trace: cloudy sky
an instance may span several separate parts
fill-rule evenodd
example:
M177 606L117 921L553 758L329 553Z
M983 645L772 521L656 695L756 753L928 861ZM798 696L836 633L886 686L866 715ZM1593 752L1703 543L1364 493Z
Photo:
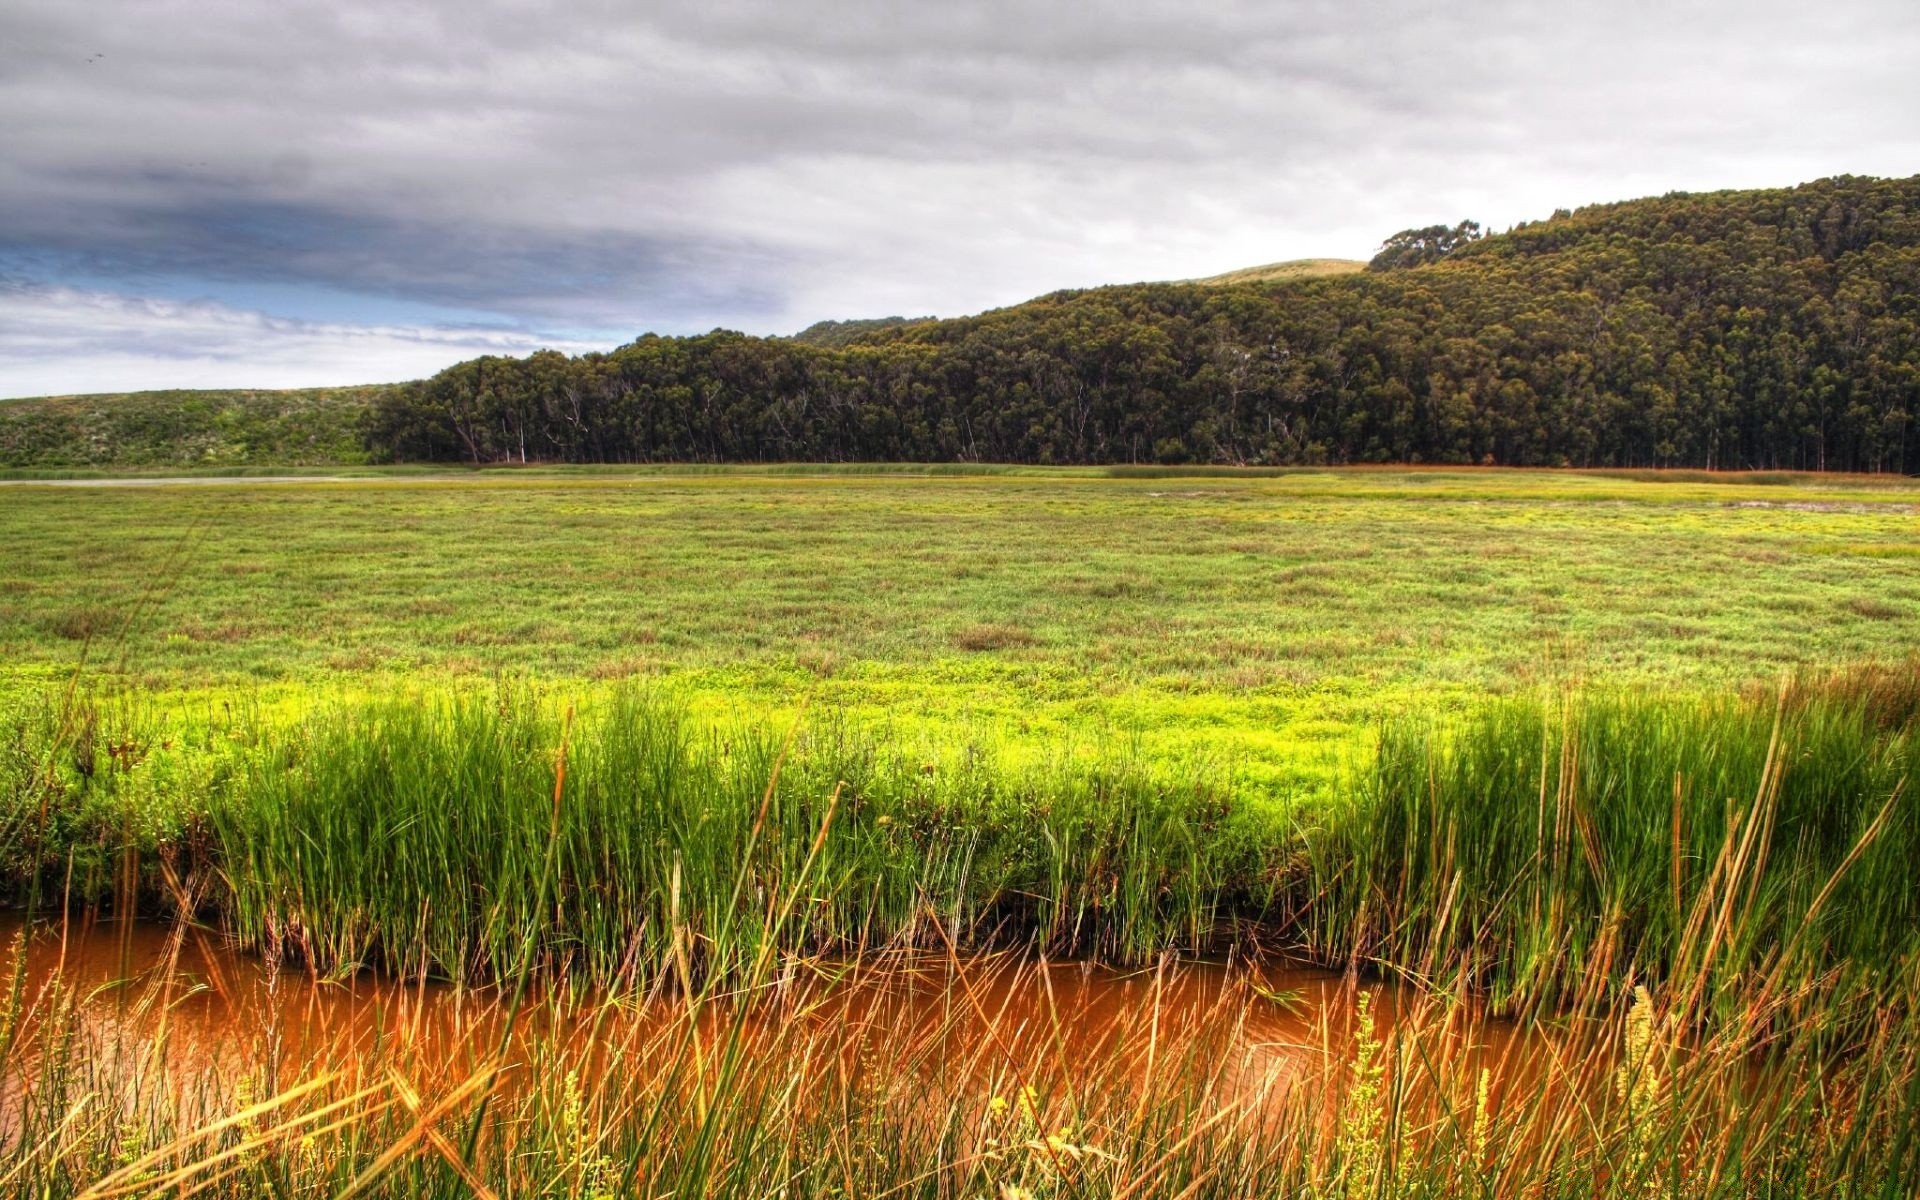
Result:
M1920 173L1920 5L1911 0L1522 2L1048 3L588 2L564 5L386 0L6 0L0 27L0 396L155 387L332 384L415 377L476 353L613 346L643 331L789 333L823 317L967 313L1068 286L1187 277L1304 256L1365 257L1395 229L1470 216L1499 227L1567 206L1681 189L1780 185L1837 173Z

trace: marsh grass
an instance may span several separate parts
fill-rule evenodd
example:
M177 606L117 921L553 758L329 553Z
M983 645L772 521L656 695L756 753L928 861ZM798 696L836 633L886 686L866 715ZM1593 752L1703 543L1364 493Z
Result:
M1117 749L1040 757L963 735L942 746L894 741L846 716L822 712L785 725L696 717L672 691L632 683L596 692L567 726L568 703L523 684L340 698L289 720L222 706L189 721L136 701L86 705L64 727L48 705L12 709L0 755L9 807L8 888L19 901L179 909L182 894L248 945L323 973L361 968L479 982L504 978L531 937L539 967L596 981L735 974L765 948L778 883L817 855L810 893L776 940L783 953L850 953L885 945L1008 947L1122 963L1146 963L1167 949L1289 948L1328 963L1407 973L1439 988L1465 987L1508 1014L1614 1003L1634 983L1697 974L1706 1008L1838 973L1889 988L1916 958L1920 908L1907 868L1920 857L1913 662L1793 679L1785 688L1705 697L1629 691L1514 696L1385 723L1375 755L1355 764L1340 802L1284 813L1240 802L1226 782ZM40 800L49 737L65 738L51 794ZM554 753L565 741L570 773L554 813Z
M568 780L551 843L546 792L562 727L553 704L509 685L490 695L428 694L324 710L300 724L294 736L253 757L210 808L233 928L245 941L328 968L354 963L474 979L498 978L529 934L546 964L564 963L596 980L669 971L734 973L770 933L771 899L809 856L817 857L810 892L781 938L783 949L846 952L884 944L932 945L937 930L972 946L1012 942L1051 952L1140 962L1166 946L1206 942L1233 888L1246 880L1255 830L1205 781L1172 781L1124 758L1029 762L1016 772L977 748L934 759L904 755L833 722L792 734L756 725L699 726L670 698L633 687L580 714L572 733ZM557 873L549 904L536 903L536 882L551 844Z
M1350 816L1304 832L1248 826L1213 793L1122 764L1066 760L1012 775L988 754L927 765L828 721L804 732L696 723L667 696L637 688L577 714L525 689L412 695L322 708L290 728L236 725L206 758L203 860L172 839L148 869L207 902L243 942L311 967L500 981L471 993L469 1053L450 1062L399 1036L236 1080L167 1065L167 982L147 1004L161 1025L113 1045L73 992L8 993L10 1111L0 1188L38 1196L158 1194L929 1196L1895 1196L1920 1164L1920 1083L1910 915L1914 812L1903 785L1913 752L1897 679L1860 675L1743 697L1576 696L1498 701L1452 720L1393 724ZM1066 1053L1056 1015L988 1008L960 965L968 947L994 943L1128 961L1205 942L1233 917L1419 983L1390 1025L1329 1013L1311 1044L1235 1052L1250 1009L1276 1002L1244 982L1189 1026L1163 1025L1156 1003L1115 1019L1094 1053ZM810 978L946 971L950 1020L933 1023L843 1005ZM81 797L104 775L136 776L154 760L111 751L130 715L96 721ZM668 1020L615 1023L612 1014L645 993L673 999ZM1517 1013L1499 1060L1487 1055L1488 1011Z
M1912 662L1789 681L1769 700L1762 692L1715 698L1626 693L1513 698L1487 702L1457 720L1411 717L1385 726L1366 800L1320 848L1319 887L1303 922L1318 947L1429 974L1461 968L1501 1011L1560 1008L1610 999L1633 980L1694 979L1701 998L1739 1007L1757 991L1837 974L1892 989L1915 960L1917 907L1911 864L1920 860L1920 802L1912 793L1920 755L1913 727L1916 672Z
M1890 1017L1857 1053L1836 1057L1814 1027L1785 1028L1760 1059L1739 1036L1682 1037L1672 1019L1681 979L1573 1027L1534 1022L1501 1030L1499 1048L1470 1006L1446 997L1407 998L1392 1021L1375 1020L1365 1002L1327 1008L1301 1041L1272 1047L1246 1035L1262 1000L1242 981L1184 1022L1170 1021L1156 990L1066 1047L1049 989L1031 960L964 961L890 949L851 961L769 955L742 986L654 1004L654 1020L635 1020L620 997L553 990L534 1002L539 1026L490 1056L506 999L470 996L454 1032L472 1051L450 1055L408 1037L405 1013L379 1042L226 1072L171 1063L151 1022L130 1037L91 1016L101 1005L148 1003L159 1020L167 976L136 998L80 997L57 986L15 1003L28 1032L8 1059L10 1120L0 1135L0 1189L16 1195L544 1196L1309 1197L1901 1197L1920 1161L1920 1071L1911 1016ZM850 974L871 994L896 989L937 998L921 1008L851 1003ZM994 996L1022 988L1033 1004L995 1007L982 981L1008 975Z
M222 486L8 487L0 511L0 691L25 690L72 667L77 614L124 611L191 528L202 542L191 570L156 604L118 669L102 661L91 677L213 702L253 690L269 705L303 706L341 691L482 686L496 673L526 674L584 694L590 680L638 675L692 692L708 716L744 711L779 725L799 692L814 688L817 706L929 730L989 725L1036 748L1140 733L1155 759L1232 754L1245 792L1284 805L1330 787L1341 752L1366 745L1380 714L1526 690L1565 675L1670 689L1722 688L1796 664L1896 654L1920 643L1920 488L1829 476L1786 483L1638 481L1567 472L1356 470L1181 478L1033 470L964 477L787 471L509 473ZM1855 602L1900 610L1896 616L1863 616Z

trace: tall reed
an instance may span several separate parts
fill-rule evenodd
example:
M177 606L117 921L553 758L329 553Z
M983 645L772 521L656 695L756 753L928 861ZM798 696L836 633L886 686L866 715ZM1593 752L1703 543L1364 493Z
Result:
M9 1059L9 1121L0 1127L0 1193L50 1198L188 1194L242 1196L1182 1197L1666 1197L1707 1200L1819 1196L1904 1196L1920 1163L1920 1068L1911 1013L1887 1020L1861 1054L1833 1057L1816 1037L1791 1029L1758 1061L1738 1038L1686 1039L1671 1022L1673 991L1641 995L1588 1026L1487 1029L1452 999L1403 997L1392 1020L1335 1004L1286 1045L1263 1043L1264 997L1231 982L1181 1020L1159 1000L1179 982L1176 966L1132 1008L1098 1018L1056 1004L1040 967L1010 959L981 963L885 951L835 969L860 975L857 987L818 975L829 964L783 956L776 975L791 981L733 1001L661 1007L647 1021L563 989L545 993L505 1073L405 1034L413 1018L397 1013L392 1037L295 1060L214 1070L156 1052L166 1032L94 1019L114 999L55 988L30 1002L28 1045ZM453 1045L483 1046L499 1010L471 996L449 1031ZM493 1095L470 1159L454 1134ZM1080 1021L1069 1051L1058 1025Z
M535 908L549 825L551 754L561 735L553 707L510 687L491 696L431 694L324 709L268 752L256 755L211 806L231 925L250 943L294 954L322 969L362 964L476 979L498 978L530 931L546 963L566 963L596 979L685 971L729 973L759 954L769 930L772 897L811 852L831 797L838 796L805 900L781 936L788 949L845 951L886 943L935 944L937 930L972 944L1015 942L1051 951L1139 961L1168 946L1204 943L1256 852L1251 822L1205 781L1171 781L1127 760L1037 762L1014 772L981 753L910 759L830 721L793 740L766 726L697 727L670 698L623 689L579 712L558 826L557 885L547 906Z
M1796 682L1783 692L1697 697L1622 691L1484 700L1457 714L1390 720L1343 802L1299 813L1241 797L1222 782L1119 754L1015 759L986 739L923 751L826 715L789 728L692 718L670 692L613 687L580 703L556 826L552 813L552 758L561 740L561 705L521 685L330 700L291 722L218 707L189 722L133 700L87 706L49 760L49 710L17 709L0 740L0 795L11 831L0 880L17 898L39 879L38 902L196 904L251 944L325 972L361 967L480 981L504 977L531 933L538 964L599 982L729 974L765 950L778 883L793 878L833 804L806 900L777 933L782 950L846 952L882 944L1014 946L1128 963L1234 941L1295 948L1325 963L1358 963L1486 993L1501 1012L1577 1007L1698 967L1703 1008L1839 972L1892 989L1915 957L1920 908L1908 865L1920 859L1920 747L1913 717L1920 673L1909 666ZM544 904L539 883L551 849L554 879Z
M1920 945L1920 897L1911 871L1920 854L1920 746L1909 713L1894 720L1869 692L1801 688L1778 693L1702 699L1629 693L1516 698L1487 702L1454 721L1415 716L1386 724L1360 814L1315 848L1316 898L1303 920L1310 943L1328 957L1351 955L1433 975L1458 966L1504 1010L1578 1003L1600 985L1615 989L1698 970L1703 997L1727 994L1732 1005L1762 979L1806 980L1837 970L1896 985Z

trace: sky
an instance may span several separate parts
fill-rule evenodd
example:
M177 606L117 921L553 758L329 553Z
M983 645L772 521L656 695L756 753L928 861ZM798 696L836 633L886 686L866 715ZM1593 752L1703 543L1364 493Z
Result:
M0 397L167 387L324 386L420 377L475 354L611 348L647 331L790 333L823 318L967 314L1066 287L1194 277L1295 257L1367 257L1397 229L1472 218L1498 229L1566 207L1682 190L1785 185L1834 174L1920 174L1920 4L1910 0L1388 3L1365 0L1240 3L733 2L410 3L405 0L5 0L0 33Z

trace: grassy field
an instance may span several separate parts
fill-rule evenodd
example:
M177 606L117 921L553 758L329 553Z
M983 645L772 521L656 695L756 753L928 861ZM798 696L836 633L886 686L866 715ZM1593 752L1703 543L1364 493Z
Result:
M0 496L0 646L15 681L64 678L90 634L106 640L138 609L132 635L90 668L168 692L249 691L270 704L330 692L512 672L581 689L628 677L668 678L711 710L782 714L810 694L814 708L884 719L903 733L978 728L1017 742L1136 743L1154 757L1230 764L1243 787L1281 793L1312 783L1384 714L1563 680L1699 689L1774 677L1782 668L1898 654L1920 641L1920 487L1853 479L1726 483L1574 474L1371 471L1234 476L1035 472L945 475L733 472L451 476L296 484L99 488L13 487Z

